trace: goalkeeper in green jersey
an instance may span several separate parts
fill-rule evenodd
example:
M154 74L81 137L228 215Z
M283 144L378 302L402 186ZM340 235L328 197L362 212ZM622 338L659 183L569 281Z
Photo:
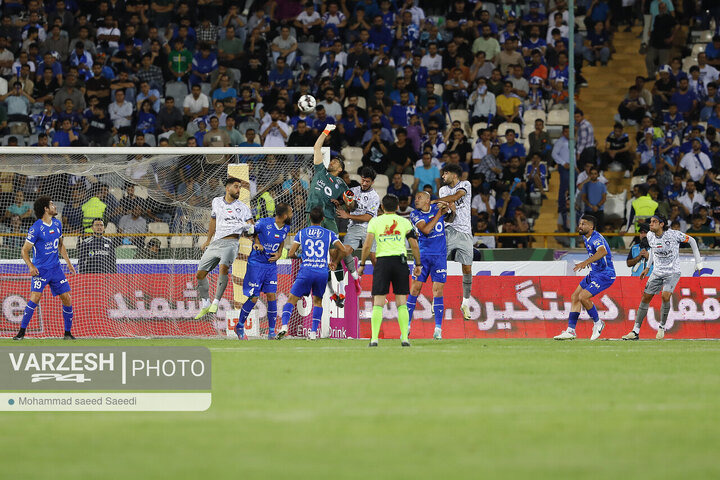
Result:
M351 191L348 195L348 187L339 175L344 169L344 163L338 158L332 158L326 167L323 156L322 147L326 139L337 126L328 123L314 145L314 174L310 184L306 208L308 214L314 207L322 207L325 216L321 226L336 233L339 233L335 217L337 207L350 205L353 200ZM331 299L340 307L344 307L344 289L342 285L343 275L342 266L338 263L338 269L334 272L340 286L336 292L329 278L328 284L331 294ZM361 290L354 257L350 254L343 259L346 267L351 274L356 291Z

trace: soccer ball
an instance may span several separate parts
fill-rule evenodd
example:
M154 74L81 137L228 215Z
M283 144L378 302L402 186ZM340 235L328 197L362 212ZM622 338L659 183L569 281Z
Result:
M298 106L300 110L305 113L311 112L315 109L316 105L316 99L311 95L302 95L298 102Z

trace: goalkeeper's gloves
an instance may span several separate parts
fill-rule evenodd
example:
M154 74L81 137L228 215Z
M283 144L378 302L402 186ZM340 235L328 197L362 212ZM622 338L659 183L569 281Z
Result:
M332 131L336 129L336 125L328 123L324 128L323 132L326 136L330 134Z
M347 190L347 191L343 193L343 200L346 205L350 205L354 200L354 194L351 190Z

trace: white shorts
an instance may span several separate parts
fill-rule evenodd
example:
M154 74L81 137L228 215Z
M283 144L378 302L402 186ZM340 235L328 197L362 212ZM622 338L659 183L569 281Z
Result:
M645 288L644 293L651 294L657 294L663 291L668 292L673 292L682 275L679 273L674 273L662 275L651 274Z
M464 265L472 265L474 256L473 243L473 238L471 234L457 231L451 228L446 228L447 254L447 260L456 261Z
M363 225L355 225L349 226L346 234L343 240L343 244L350 246L354 249L356 249L363 245L367 234L367 224ZM375 253L376 249L376 242L374 241L370 251Z
M205 250L198 264L198 271L203 271L210 272L219 264L231 266L237 256L239 248L239 240L236 238L224 238L213 241Z

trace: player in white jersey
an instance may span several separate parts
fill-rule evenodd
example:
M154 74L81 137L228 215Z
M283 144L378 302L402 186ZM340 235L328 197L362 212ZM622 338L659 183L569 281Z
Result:
M353 193L353 200L346 208L343 206L337 208L336 213L339 218L350 219L344 241L344 245L353 247L353 250L360 248L367 235L367 229L368 223L373 217L377 216L380 203L380 199L377 193L373 188L373 184L376 177L376 171L369 167L363 167L360 172L361 180L360 185L349 190ZM351 254L344 258L345 265L354 265L354 258ZM374 261L375 244L373 244L371 258L373 265ZM338 299L341 303L343 299Z
M703 266L696 240L691 236L676 230L667 230L667 220L659 215L655 215L650 219L647 239L652 251L647 264L640 277L645 278L650 269L654 267L646 285L637 314L633 330L623 337L624 340L635 340L639 339L640 328L647 313L649 303L656 294L661 293L662 300L660 326L656 335L656 339L663 339L665 334L665 325L669 313L671 296L681 276L679 257L679 247L681 243L690 243L698 272Z
M461 305L463 316L466 320L470 318L469 300L471 295L472 281L473 241L471 226L471 185L468 181L462 180L462 170L459 165L451 164L443 168L442 176L444 184L439 191L439 199L432 203L447 202L455 213L454 219L450 223L446 223L446 231L448 260L454 260L462 264L463 282L463 299Z
M241 185L241 180L230 176L225 183L225 196L213 198L211 218L209 223L207 240L201 247L204 252L200 260L196 276L198 297L201 309L195 318L198 319L209 313L216 313L229 280L229 270L238 253L239 245L239 237L243 234L250 235L254 233L253 217L250 208L243 202L239 200ZM219 270L215 298L211 304L209 298L209 282L206 277L219 263Z

